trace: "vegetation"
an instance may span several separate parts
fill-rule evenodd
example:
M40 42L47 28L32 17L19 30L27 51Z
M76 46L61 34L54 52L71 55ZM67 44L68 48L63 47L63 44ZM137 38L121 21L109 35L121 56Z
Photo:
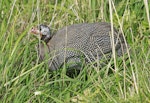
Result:
M99 102L104 103L111 103L115 102L124 103L139 103L137 102L145 103L149 103L150 101L150 35L149 37L150 31L150 4L149 0L0 0L0 102L5 103L36 103L40 102L45 103L67 103L71 102L73 103L77 102L82 103L95 103ZM38 59L37 52L34 46L37 44L38 40L29 33L31 27L41 23L51 26L52 30L55 31L67 25L78 23L89 22L103 22L101 21L110 22L123 33L130 47L131 53L128 52L126 56L129 59L125 60L125 57L120 58L116 58L115 69L112 69L114 64L113 58L108 64L108 65L102 68L94 68L90 65L83 68L83 71L75 78L71 78L65 75L62 71L58 72L49 72L48 67L43 63L45 62L38 63ZM111 68L112 73L108 73ZM88 73L84 71L89 70Z

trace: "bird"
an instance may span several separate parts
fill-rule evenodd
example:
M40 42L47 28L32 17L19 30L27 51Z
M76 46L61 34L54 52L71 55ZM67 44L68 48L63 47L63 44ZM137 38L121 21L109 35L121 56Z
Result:
M95 60L99 60L99 61L105 58L105 59L109 60L110 59L112 55L112 51L111 24L106 22L97 22L93 23L82 23L69 25L64 27L53 33L52 32L52 31L47 25L41 24L36 27L31 28L31 33L35 35L39 35L40 36L41 44L38 46L39 50L39 56L41 60L43 60L48 57L48 66L50 70L57 70L66 64L70 64L70 67L77 67L79 63L85 62L85 64L88 63L94 62ZM127 49L126 42L122 34L117 29L113 27L114 44L115 44L114 48L117 56L121 56L126 53Z

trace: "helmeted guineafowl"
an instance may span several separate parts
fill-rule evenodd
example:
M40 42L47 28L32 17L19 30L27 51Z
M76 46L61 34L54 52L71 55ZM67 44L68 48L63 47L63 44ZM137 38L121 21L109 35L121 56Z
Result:
M55 70L60 68L64 63L69 63L72 65L70 66L75 66L79 63L84 59L85 63L92 62L98 59L99 60L106 56L107 59L110 59L112 53L111 36L111 26L110 24L105 22L100 22L102 23L89 23L75 24L68 26L64 27L56 32L52 37L52 35L50 30L48 26L44 25L39 25L39 27L37 28L32 28L31 32L35 34L40 34L41 36L41 40L45 41L45 42L47 46L46 49L44 45L42 42L39 48L40 58L44 59L48 54L48 58L52 58L49 61L49 67L51 70ZM114 41L116 53L119 57L120 56L126 52L126 49L125 42L121 33L117 33L119 32L114 28Z

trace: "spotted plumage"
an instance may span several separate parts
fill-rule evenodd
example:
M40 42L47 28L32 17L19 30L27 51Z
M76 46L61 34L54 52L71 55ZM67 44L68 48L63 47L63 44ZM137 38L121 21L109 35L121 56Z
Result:
M89 23L75 24L68 26L64 27L56 32L53 37L47 26L43 25L39 25L40 31L39 33L42 34L41 39L41 40L45 41L47 45L47 49L44 49L42 44L40 48L42 49L42 50L40 55L42 59L45 58L45 54L46 54L50 55L47 57L52 59L47 63L49 63L49 67L51 70L55 70L60 68L64 63L72 63L71 67L72 66L76 65L75 66L79 63L83 61L81 60L84 59L85 63L92 62L98 59L99 60L101 60L107 54L106 59L110 59L112 53L111 36L111 27L109 23L101 22L103 23ZM119 32L114 28L114 41L116 53L119 57L120 56L127 51L126 50L125 42L121 33L117 33ZM47 29L45 30L49 30L49 32L44 32L45 28ZM36 34L35 32L32 33Z

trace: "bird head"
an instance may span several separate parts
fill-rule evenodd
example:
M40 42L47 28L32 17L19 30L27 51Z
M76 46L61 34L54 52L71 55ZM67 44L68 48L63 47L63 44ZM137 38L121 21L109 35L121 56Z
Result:
M40 25L36 27L32 27L31 32L33 34L37 36L40 36L40 39L46 42L48 42L51 38L52 37L50 28L48 26L41 24Z

